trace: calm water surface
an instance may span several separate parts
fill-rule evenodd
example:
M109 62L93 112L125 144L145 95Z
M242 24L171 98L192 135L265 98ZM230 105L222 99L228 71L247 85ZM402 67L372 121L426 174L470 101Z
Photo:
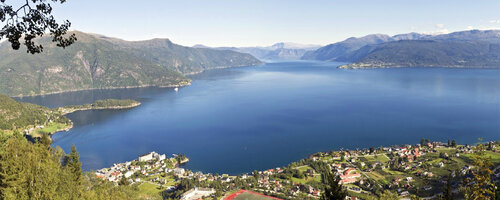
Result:
M53 146L60 146L67 152L74 143L80 153L84 169L91 170L110 166L114 163L136 159L138 155L152 151L168 154L184 153L192 159L186 167L196 171L236 174L282 166L301 159L314 152L348 148L364 148L397 144L418 143L422 137L444 141L455 138L459 143L475 143L479 137L489 140L500 140L500 70L425 68L382 69L366 70L344 70L335 68L339 63L290 62L286 63L271 63L264 66L215 70L194 76L192 85L175 92L170 88L147 88L86 91L20 99L51 107L73 104L90 103L97 99L114 98L132 98L142 102L141 106L126 110L82 111L67 115L76 124L72 130L55 134Z

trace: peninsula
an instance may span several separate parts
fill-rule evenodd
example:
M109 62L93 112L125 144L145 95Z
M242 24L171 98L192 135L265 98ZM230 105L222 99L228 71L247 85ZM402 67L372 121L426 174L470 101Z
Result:
M66 106L52 109L46 107L28 103L18 102L8 96L0 95L0 133L12 134L16 131L33 138L39 138L45 135L51 135L57 132L63 131L67 131L73 127L73 122L64 115L78 111L89 110L118 109L126 109L139 106L141 103L137 101L128 99L123 100L115 99L98 100L91 104L77 105Z
M78 111L89 110L94 110L115 109L124 109L136 107L140 105L141 105L141 103L137 101L129 99L122 100L120 99L107 99L103 100L98 100L91 104L75 105L71 105L57 108L58 111L63 115L64 115Z

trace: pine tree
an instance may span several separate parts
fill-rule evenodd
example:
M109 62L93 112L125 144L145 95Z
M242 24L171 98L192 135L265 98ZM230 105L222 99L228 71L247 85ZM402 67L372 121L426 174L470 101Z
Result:
M321 197L321 200L343 200L345 199L347 195L347 191L343 188L340 182L340 177L338 176L333 175L330 171L331 170L326 170L323 175L323 180L326 185L325 191L323 193Z
M72 186L74 186L73 191L74 189L74 194L73 198L78 198L81 196L83 188L82 189L83 181L83 176L81 166L79 159L80 156L76 149L75 145L73 144L71 148L71 152L67 155L66 155L64 159L64 164L67 171L68 169L69 175L69 179L71 182Z
M443 189L443 200L453 200L452 190L451 185L451 175L448 175L445 187Z
M44 145L48 147L50 147L50 146L52 142L51 138L47 135L49 134L43 134L39 142Z
M76 182L80 182L80 181L82 177L81 162L80 164L79 158L80 156L76 149L75 145L73 144L71 148L71 153L67 154L65 158L65 166L71 171L74 176L75 183Z

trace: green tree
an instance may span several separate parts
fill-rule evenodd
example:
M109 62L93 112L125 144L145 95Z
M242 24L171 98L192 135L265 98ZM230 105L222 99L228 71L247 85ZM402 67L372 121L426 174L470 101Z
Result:
M443 198L441 199L446 200L453 200L453 197L451 183L451 175L448 175L447 177L446 184L443 188Z
M452 140L451 145L452 147L456 147L457 145L455 140Z
M491 161L491 157L486 156L484 150L484 145L481 143L482 139L480 138L478 143L476 147L476 152L473 157L473 163L477 168L474 172L473 180L469 181L465 181L464 185L466 186L465 197L466 199L477 200L486 200L493 199L495 195L495 185L491 180L491 176L493 173L491 169L493 165Z
M40 143L48 147L49 149L52 142L51 138L47 135L49 134L43 134L41 138L40 139Z
M128 180L126 179L128 178L122 177L118 183L118 184L122 186L126 186L130 184Z
M394 200L399 199L399 197L397 193L394 193L389 190L384 190L384 191L380 196L379 200Z
M86 174L84 178L80 168L77 170L62 163L63 158L67 161L72 160L73 166L80 166L78 159L78 154L76 148L72 148L72 153L65 156L61 148L51 148L39 142L35 143L31 143L19 133L14 133L14 136L0 137L0 199L137 199L138 192L136 186L116 186L108 181L101 180L91 173Z
M65 165L70 171L74 176L74 179L76 183L81 182L82 176L81 164L79 160L80 155L79 154L76 149L75 145L73 144L71 147L71 152L67 155L65 157Z
M73 188L71 189L73 190L71 198L73 199L77 198L81 198L81 197L83 190L83 177L81 166L81 164L79 160L79 154L76 149L75 145L73 144L71 148L71 152L67 155L64 158L64 164L67 171L68 169L68 175L70 180L71 180Z
M323 180L324 184L326 184L325 190L322 195L321 198L323 200L343 200L345 199L347 195L347 191L343 188L340 182L340 177L338 176L333 175L330 171L331 170L326 170L323 174Z
M65 21L61 24L57 23L52 14L53 9L50 2L51 1L55 3L63 3L67 0L26 0L24 4L17 8L7 4L5 0L0 0L0 22L5 23L2 29L0 29L0 39L7 38L13 49L18 50L21 45L20 39L24 37L24 44L27 48L27 52L33 54L43 52L43 46L35 44L34 39L43 36L47 31L52 37L52 41L57 42L57 46L65 48L75 42L77 37L73 34L67 38L63 37L66 33L71 25L69 21Z

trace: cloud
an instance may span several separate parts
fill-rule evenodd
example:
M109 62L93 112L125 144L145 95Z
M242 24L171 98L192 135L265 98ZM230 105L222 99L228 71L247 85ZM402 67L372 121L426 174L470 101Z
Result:
M500 23L500 20L489 20L489 23Z
M429 31L421 32L424 34L432 35L447 34L451 32L447 29L438 29L440 30L433 31Z
M435 24L435 27L440 29L444 28L444 24Z
M477 27L472 26L468 26L467 25L466 30L500 30L500 26L475 26Z

